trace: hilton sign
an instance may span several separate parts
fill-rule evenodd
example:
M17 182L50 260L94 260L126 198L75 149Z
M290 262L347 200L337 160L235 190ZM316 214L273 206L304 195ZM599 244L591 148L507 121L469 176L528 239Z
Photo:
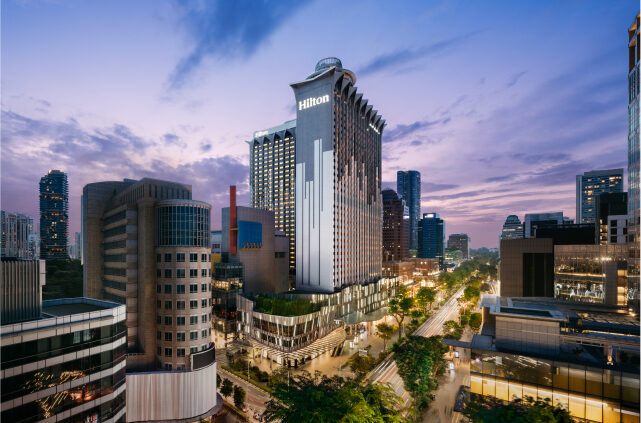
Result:
M330 102L329 101L329 95L325 95L323 96L308 98L304 100L298 102L298 110L302 110L317 106L318 105L326 103Z

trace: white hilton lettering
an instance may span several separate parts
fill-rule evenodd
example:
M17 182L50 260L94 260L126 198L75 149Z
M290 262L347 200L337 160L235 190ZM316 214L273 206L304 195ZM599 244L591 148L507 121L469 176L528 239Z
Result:
M328 103L329 101L329 95L325 95L323 96L308 98L304 100L298 102L298 110L302 110L316 106L321 104Z

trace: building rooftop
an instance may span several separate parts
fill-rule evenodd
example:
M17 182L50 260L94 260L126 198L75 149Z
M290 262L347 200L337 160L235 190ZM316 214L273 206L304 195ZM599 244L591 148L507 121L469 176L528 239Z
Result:
M103 310L106 308L99 305L82 303L71 303L67 304L63 304L53 305L45 307L43 305L43 314L53 316L60 316L71 315L101 310Z

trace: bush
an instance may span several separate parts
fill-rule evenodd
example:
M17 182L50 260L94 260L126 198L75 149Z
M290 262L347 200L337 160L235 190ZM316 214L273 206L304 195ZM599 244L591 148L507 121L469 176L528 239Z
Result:
M275 297L270 297L263 295L258 295L255 300L255 311L268 314L283 316L297 316L311 313L320 309L320 304L315 304L306 300L292 300Z
M461 338L462 334L462 326L455 321L450 320L443 323L443 329L444 337L449 339L453 339L457 340Z
M482 318L481 313L472 313L470 317L469 324L470 328L475 331L479 331L482 322Z

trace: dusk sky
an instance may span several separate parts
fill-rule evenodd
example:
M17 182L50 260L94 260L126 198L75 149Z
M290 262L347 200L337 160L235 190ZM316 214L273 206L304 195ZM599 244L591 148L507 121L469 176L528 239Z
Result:
M356 74L358 87L388 122L383 135L383 186L395 188L396 170L415 169L422 173L422 212L439 212L446 222L446 233L469 233L472 247L497 247L500 230L507 215L560 210L575 218L575 175L588 170L627 167L627 30L639 10L639 0L603 1L357 1L101 1L2 1L1 80L2 86L1 209L38 216L38 180L51 168L68 172L70 191L70 235L80 230L80 197L85 183L148 177L193 184L193 198L212 203L212 229L220 228L220 208L226 205L228 185L237 184L240 204L248 204L248 141L254 132L295 118L294 97L289 84L306 78L320 58L334 55Z

